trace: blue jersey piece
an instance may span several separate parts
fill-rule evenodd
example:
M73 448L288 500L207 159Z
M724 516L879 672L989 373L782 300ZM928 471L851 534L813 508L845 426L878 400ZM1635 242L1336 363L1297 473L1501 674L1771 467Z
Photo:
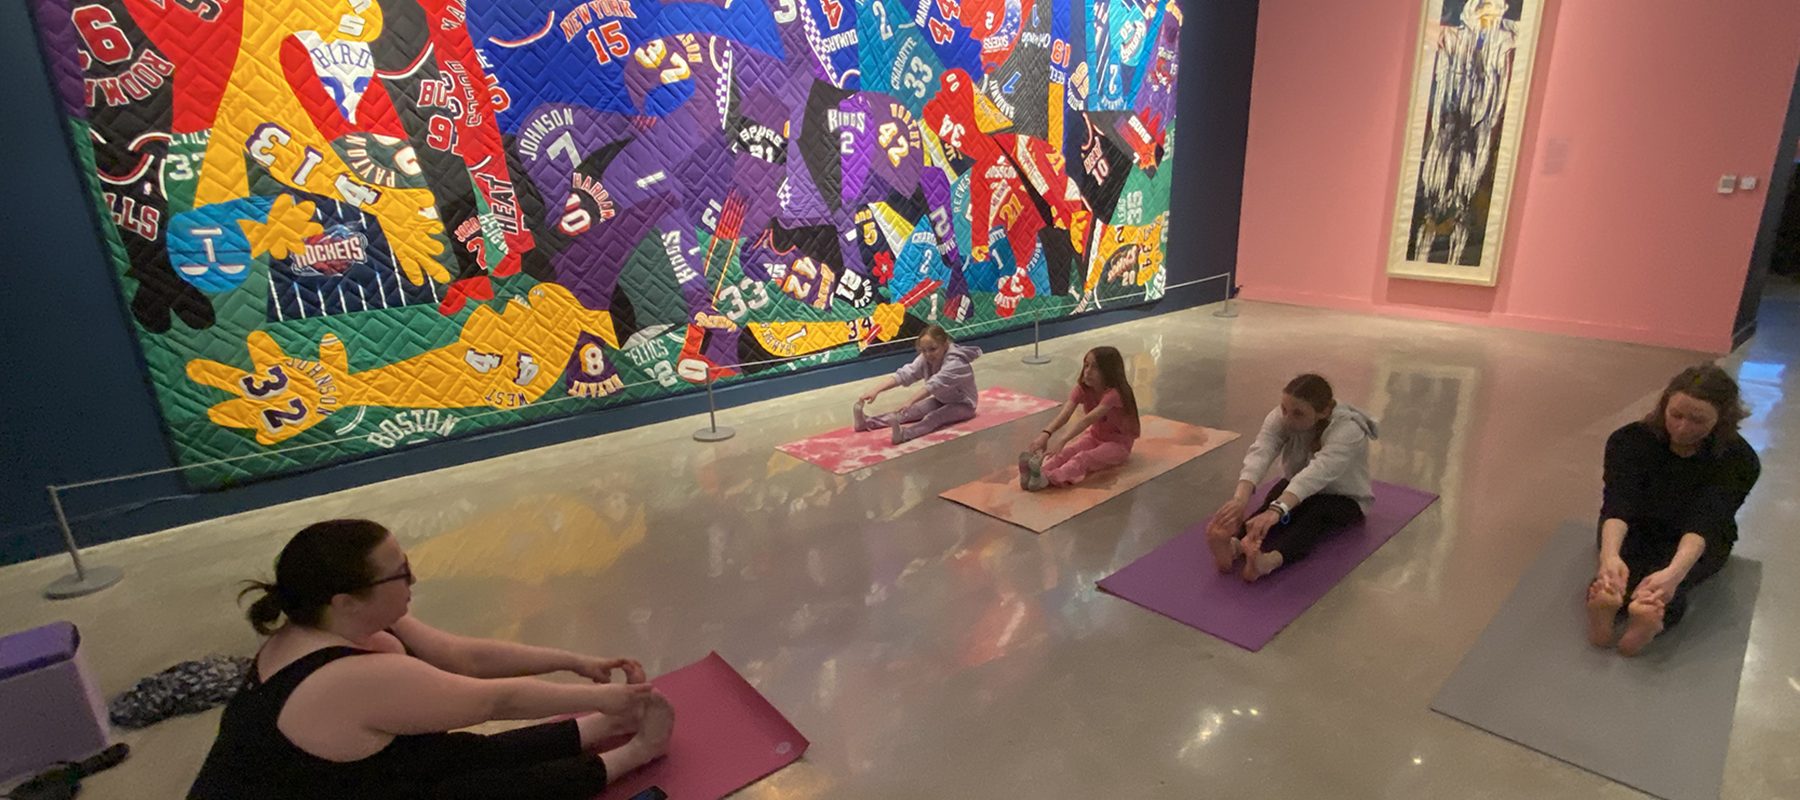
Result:
M759 2L735 2L723 7L706 2L630 2L626 0L560 0L546 10L541 0L492 0L469 6L467 23L470 35L488 70L511 96L510 106L496 115L502 131L513 133L531 112L544 103L566 103L624 114L666 115L686 99L679 89L668 89L682 80L647 89L644 108L637 107L627 86L627 71L638 67L633 52L649 42L686 33L723 37L782 59L787 57L768 7Z

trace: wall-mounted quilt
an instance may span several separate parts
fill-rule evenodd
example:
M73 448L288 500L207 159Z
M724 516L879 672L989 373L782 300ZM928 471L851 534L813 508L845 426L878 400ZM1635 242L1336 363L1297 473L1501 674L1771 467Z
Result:
M1164 285L1180 12L1173 0L580 0L28 0L175 454L194 485L215 486L461 434L857 357L938 321L962 337L1160 297Z

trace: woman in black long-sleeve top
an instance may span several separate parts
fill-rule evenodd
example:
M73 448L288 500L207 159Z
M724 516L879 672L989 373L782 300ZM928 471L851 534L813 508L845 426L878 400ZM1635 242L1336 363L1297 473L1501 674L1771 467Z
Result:
M1623 655L1632 656L1685 613L1689 590L1721 570L1738 535L1734 517L1760 474L1760 459L1736 429L1747 415L1734 380L1721 368L1709 364L1686 369L1669 383L1653 412L1641 421L1628 424L1611 434L1605 452L1605 488L1598 535L1598 570L1587 597L1590 642L1603 647L1616 646ZM1622 637L1616 633L1616 619L1622 608L1629 614Z

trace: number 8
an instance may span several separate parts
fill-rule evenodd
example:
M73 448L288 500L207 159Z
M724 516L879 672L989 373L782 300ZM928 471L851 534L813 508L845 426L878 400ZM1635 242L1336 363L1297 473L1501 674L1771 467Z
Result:
M598 377L604 374L606 367L606 363L603 351L596 345L591 343L584 346L582 352L583 370L588 376Z

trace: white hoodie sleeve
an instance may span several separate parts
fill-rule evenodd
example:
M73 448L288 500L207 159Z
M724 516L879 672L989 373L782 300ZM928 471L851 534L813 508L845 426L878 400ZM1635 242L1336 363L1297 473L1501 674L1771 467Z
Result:
M1282 417L1280 409L1276 408L1267 415L1245 458L1240 480L1255 484L1260 483L1281 452L1288 435Z
M1341 417L1332 421L1323 434L1323 446L1311 459L1307 466L1291 479L1286 491L1293 494L1302 502L1341 477L1365 456L1369 439L1367 431L1352 418Z

